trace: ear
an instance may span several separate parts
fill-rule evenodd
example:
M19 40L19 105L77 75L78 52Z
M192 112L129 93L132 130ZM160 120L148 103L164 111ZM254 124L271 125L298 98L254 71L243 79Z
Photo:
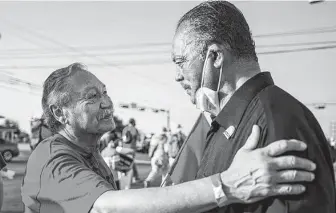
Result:
M59 107L55 105L50 105L49 107L53 115L56 120L63 124L66 124L67 123L67 119L65 113L62 109L62 108Z
M217 43L212 43L208 48L209 56L207 57L212 57L213 61L213 66L218 69L222 66L223 66L224 61L229 57L228 51L224 46Z

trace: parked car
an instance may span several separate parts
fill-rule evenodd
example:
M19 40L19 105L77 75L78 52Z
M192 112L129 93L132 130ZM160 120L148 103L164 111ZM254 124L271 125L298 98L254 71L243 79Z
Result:
M7 141L1 138L0 139L0 153L1 153L3 157L6 162L10 162L11 161L13 157L17 157L18 156L20 152L18 146L18 144Z

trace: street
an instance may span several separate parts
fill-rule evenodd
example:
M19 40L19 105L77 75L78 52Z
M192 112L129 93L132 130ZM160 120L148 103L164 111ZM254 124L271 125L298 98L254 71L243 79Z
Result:
M20 156L14 158L12 162L7 165L8 169L16 172L15 176L13 180L8 180L7 178L3 178L4 180L4 199L2 208L0 213L20 213L24 212L24 208L21 199L21 194L20 190L22 181L24 174L26 163L29 157L30 153L29 147L26 145L20 145ZM138 153L136 158L138 163L138 169L140 176L141 180L147 177L150 170L150 164L148 164L149 158L148 160L147 154ZM144 185L140 182L132 185L132 188L140 188ZM159 178L152 186L159 186L160 181Z

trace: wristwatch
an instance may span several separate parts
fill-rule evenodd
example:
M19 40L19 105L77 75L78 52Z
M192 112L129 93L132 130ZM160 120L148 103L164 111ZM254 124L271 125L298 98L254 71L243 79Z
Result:
M226 195L223 189L223 185L220 174L216 174L211 176L210 176L212 184L212 186L215 197L218 207L222 207L226 204L228 200Z

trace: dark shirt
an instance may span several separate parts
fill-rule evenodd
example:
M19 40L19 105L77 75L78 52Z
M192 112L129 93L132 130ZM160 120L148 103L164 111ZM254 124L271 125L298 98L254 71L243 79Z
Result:
M92 152L82 148L69 141L58 133L53 136L48 138L40 143L32 153L29 158L27 163L26 172L22 185L21 193L23 202L25 206L25 213L88 213L99 196L109 190L115 190L116 188L111 171L106 164L103 159L97 151Z
M2 154L0 152L0 170L1 170L6 167L6 162L3 158Z
M132 148L130 149L136 150L136 145L138 138L139 140L139 135L138 131L135 126L129 125L127 126L123 129L122 136L125 137L127 132L129 132L131 136L130 142L126 143L123 144L123 147L128 148Z
M206 135L210 128L210 126L203 113L201 113L195 123L185 141L181 147L177 156L173 164L170 169L169 174L171 174L171 180L176 184L185 182L195 180L196 175L200 165L203 154L204 149L206 142Z
M197 174L197 178L205 177L227 170L237 151L243 146L252 130L252 125L257 124L261 129L261 137L257 147L263 147L275 141L282 139L298 139L305 142L308 147L306 151L302 152L291 152L290 154L310 159L317 164L316 176L314 182L306 184L307 190L304 194L295 196L286 196L270 198L254 204L236 204L221 208L214 209L208 212L235 213L241 213L245 212L254 213L335 213L335 193L334 176L332 162L326 139L324 134L319 124L311 112L301 103L285 91L274 85L271 75L267 72L263 72L253 77L244 84L235 92L226 105L212 122L210 131L208 132L206 145L203 157ZM231 126L235 127L235 131L233 135L227 139L228 134L225 131Z

